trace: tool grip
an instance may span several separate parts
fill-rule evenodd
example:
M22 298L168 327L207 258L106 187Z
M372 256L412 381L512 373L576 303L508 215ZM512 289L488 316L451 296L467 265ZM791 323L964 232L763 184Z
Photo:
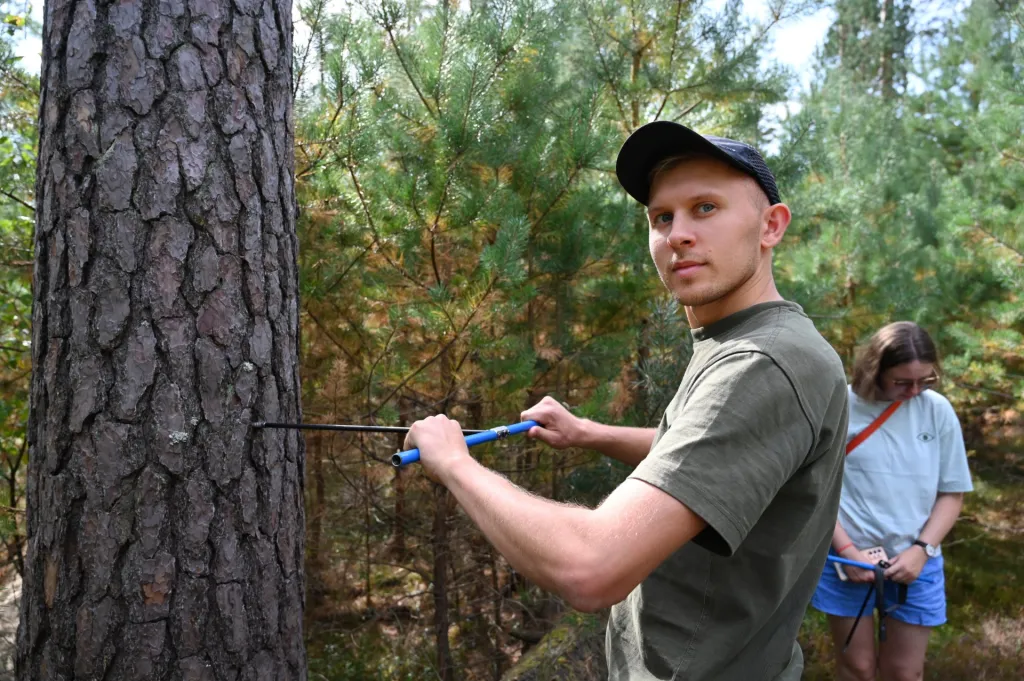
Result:
M529 420L507 426L501 426L471 435L465 438L467 446L473 446L528 431L532 427L541 425L535 421ZM417 448L396 453L392 456L391 463L397 468L419 461L420 457L419 449Z

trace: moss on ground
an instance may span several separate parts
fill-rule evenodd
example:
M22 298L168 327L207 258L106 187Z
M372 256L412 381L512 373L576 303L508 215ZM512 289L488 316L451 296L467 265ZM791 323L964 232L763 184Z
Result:
M604 655L604 620L598 616L569 612L558 623L536 646L523 655L517 664L502 677L502 681L592 681L607 678L607 671Z

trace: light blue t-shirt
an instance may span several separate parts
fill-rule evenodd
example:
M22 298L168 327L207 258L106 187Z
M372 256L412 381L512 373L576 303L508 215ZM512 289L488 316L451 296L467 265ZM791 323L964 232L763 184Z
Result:
M932 389L903 402L884 424L847 456L839 512L839 522L859 549L882 545L890 558L910 547L921 532L931 513L939 492L971 492L973 488L961 428L955 412L947 399ZM850 390L848 442L869 425L891 403L865 401Z

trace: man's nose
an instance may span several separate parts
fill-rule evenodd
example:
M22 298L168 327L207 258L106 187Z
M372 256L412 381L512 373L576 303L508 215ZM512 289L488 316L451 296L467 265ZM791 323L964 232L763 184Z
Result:
M695 235L692 227L686 219L679 216L674 216L672 226L668 236L669 243L674 247L685 245L692 245L695 241Z

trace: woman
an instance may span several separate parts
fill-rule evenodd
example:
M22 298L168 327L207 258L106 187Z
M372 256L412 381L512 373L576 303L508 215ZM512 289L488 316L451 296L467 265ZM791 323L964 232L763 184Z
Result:
M956 521L962 507L963 493L973 490L960 424L949 400L931 389L939 380L941 369L935 346L927 332L913 322L897 322L879 329L855 361L850 396L848 447L840 506L830 554L865 563L877 563L865 550L881 546L891 565L885 571L888 582L887 605L895 605L896 583L908 584L906 602L888 615L886 640L877 652L869 609L854 631L848 647L843 649L874 576L871 571L853 567L841 567L846 579L842 579L833 562L828 561L811 604L828 616L840 681L874 681L877 669L884 681L919 681L923 676L925 654L931 628L947 621L941 543Z

